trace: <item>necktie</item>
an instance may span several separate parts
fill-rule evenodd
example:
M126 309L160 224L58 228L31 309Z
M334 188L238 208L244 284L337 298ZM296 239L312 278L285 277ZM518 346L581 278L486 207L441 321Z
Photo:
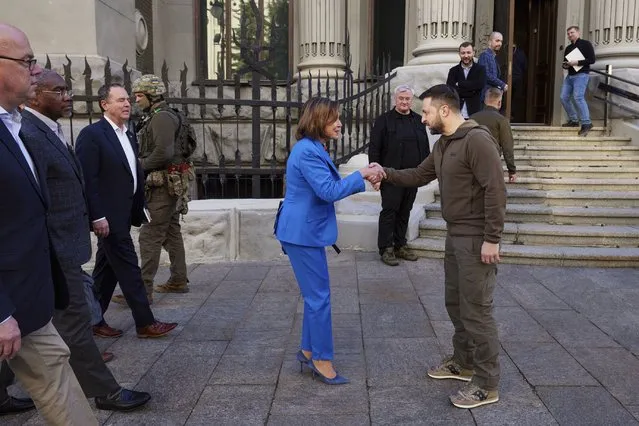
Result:
M56 132L59 139L66 145L68 149L73 150L71 145L67 142L63 132L62 129L62 127L60 123L56 123L57 125L57 132Z

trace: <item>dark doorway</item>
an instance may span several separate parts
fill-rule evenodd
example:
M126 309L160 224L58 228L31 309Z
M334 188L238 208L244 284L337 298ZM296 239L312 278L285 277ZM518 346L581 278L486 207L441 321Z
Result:
M494 30L502 33L504 37L504 46L498 57L504 78L508 75L508 48L513 49L512 62L511 106L511 122L516 123L529 123L550 124L552 117L555 68L554 47L556 36L557 0L495 0ZM513 33L509 34L510 5L514 5L514 18Z
M372 64L374 66L386 56L390 55L390 68L393 69L404 65L404 45L405 23L405 12L406 0L375 0L373 12L374 19L373 32L373 56Z

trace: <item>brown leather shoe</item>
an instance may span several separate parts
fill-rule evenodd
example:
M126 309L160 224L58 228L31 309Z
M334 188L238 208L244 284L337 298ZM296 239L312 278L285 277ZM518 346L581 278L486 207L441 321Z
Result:
M120 337L123 333L123 331L118 329L113 328L104 322L104 323L93 326L93 334L96 336L108 338L116 337Z
M114 354L110 352L103 352L102 354L102 358L104 363L107 363L113 360L114 358Z
M153 338L162 337L166 335L171 331L177 327L178 323L165 323L157 321L156 322L148 326L137 328L137 334L138 338Z

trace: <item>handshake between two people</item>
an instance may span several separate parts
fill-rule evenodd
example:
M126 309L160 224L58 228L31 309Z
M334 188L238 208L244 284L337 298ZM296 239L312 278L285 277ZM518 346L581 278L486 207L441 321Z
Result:
M375 190L379 191L381 184L382 180L386 179L386 174L383 168L380 164L373 162L368 165L368 166L361 169L359 171L363 178L367 180L371 183Z

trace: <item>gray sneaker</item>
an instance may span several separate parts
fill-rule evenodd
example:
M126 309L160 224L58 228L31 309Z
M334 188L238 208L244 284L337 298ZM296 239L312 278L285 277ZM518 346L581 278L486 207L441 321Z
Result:
M454 379L464 381L470 381L473 375L473 371L471 370L462 368L458 363L454 361L452 355L445 357L440 365L431 367L428 370L427 375L432 378L437 379Z
M449 397L452 404L459 408L469 409L478 407L484 405L499 402L499 394L497 390L489 391L481 388L475 384L471 383L467 383L456 393Z

